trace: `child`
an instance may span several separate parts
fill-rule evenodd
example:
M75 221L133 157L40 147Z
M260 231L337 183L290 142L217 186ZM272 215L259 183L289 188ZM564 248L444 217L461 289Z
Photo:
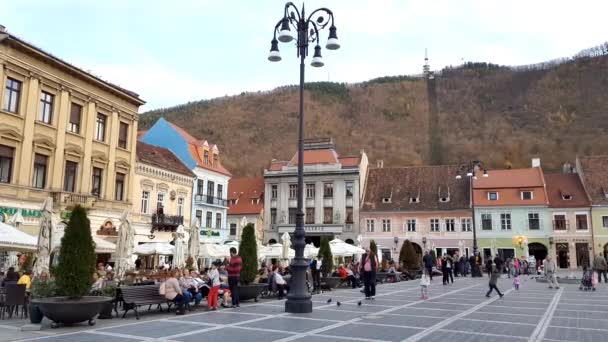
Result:
M599 279L598 277L598 273L593 271L590 273L592 273L591 277L592 291L596 291L596 287L598 283Z
M429 298L428 295L428 288L430 285L430 277L427 269L425 267L422 275L420 283L421 289L421 300L426 300Z
M520 282L520 278L519 273L515 273L513 281L514 288L518 291L519 290Z

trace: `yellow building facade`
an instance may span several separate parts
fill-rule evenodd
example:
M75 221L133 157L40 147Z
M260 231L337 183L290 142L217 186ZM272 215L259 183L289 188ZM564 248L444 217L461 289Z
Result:
M106 237L115 236L121 214L126 209L131 209L135 173L138 108L145 103L138 95L101 79L75 67L8 33L0 25L0 146L0 219L9 220L18 211L24 216L19 228L32 235L37 235L41 205L48 196L54 199L54 212L61 220L69 217L70 208L79 205L89 208L92 233Z

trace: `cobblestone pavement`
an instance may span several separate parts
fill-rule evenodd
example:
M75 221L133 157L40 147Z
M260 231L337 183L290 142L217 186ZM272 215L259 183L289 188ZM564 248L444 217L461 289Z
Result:
M603 283L596 292L580 292L577 285L565 285L556 291L532 280L523 281L520 291L513 290L509 279L500 279L499 286L507 294L501 299L495 294L486 299L487 279L456 278L456 284L444 286L436 278L430 288L430 299L421 302L418 281L379 285L376 301L364 301L359 290L338 290L313 296L314 309L312 314L291 315L284 312L284 302L276 300L243 304L241 308L209 312L202 310L182 316L146 313L141 321L116 319L104 322L95 327L68 327L55 330L48 329L27 335L14 330L13 340L50 342L71 341L101 342L136 341L247 341L345 341L529 341L608 341L608 289Z

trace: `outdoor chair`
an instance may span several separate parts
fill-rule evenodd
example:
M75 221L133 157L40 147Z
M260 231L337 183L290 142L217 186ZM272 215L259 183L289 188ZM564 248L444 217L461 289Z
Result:
M4 304L1 308L1 319L5 318L6 311L8 310L9 318L12 318L13 312L18 315L19 309L21 306L21 319L25 315L26 318L27 316L26 288L26 285L22 284L21 285L13 284L7 284L5 288L6 288L6 295Z

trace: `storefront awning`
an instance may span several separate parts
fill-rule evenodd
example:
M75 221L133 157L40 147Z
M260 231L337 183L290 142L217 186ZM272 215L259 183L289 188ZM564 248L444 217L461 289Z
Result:
M32 236L21 231L14 227L4 223L0 222L0 249L14 251L33 251L37 250L37 237Z

